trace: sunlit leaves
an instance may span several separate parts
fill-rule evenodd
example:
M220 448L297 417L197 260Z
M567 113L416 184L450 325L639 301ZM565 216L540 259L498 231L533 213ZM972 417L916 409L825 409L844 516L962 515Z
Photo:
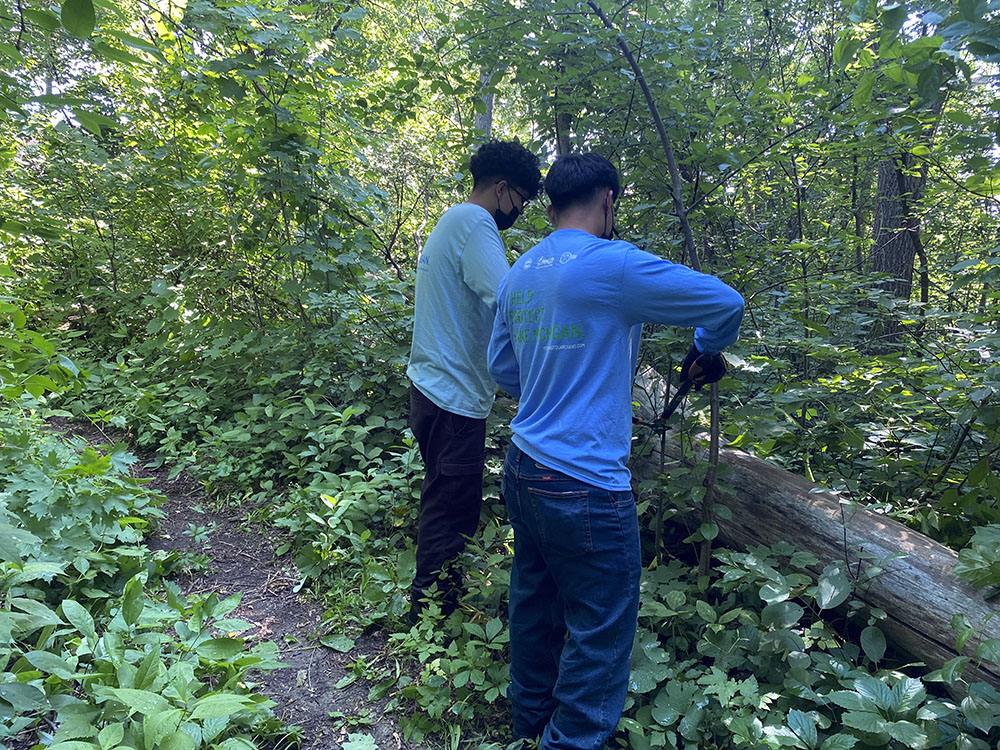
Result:
M82 38L88 37L95 30L96 18L92 0L65 0L61 7L61 20L64 27L75 36Z

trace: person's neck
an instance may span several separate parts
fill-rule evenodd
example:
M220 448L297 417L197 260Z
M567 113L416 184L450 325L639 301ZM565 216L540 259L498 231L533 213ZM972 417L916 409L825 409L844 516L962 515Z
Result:
M465 201L483 208L492 214L496 209L496 201L495 196L492 191L473 191Z
M559 216L556 222L556 230L571 229L575 229L585 231L597 237L605 230L603 214L595 214L592 212L572 212Z

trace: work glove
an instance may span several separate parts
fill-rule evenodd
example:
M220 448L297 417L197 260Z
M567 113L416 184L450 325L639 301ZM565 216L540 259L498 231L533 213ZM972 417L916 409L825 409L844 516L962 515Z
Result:
M696 390L700 390L703 385L719 381L727 373L727 364L722 354L702 354L693 344L681 365L681 372L680 376L681 382L689 380L693 381Z

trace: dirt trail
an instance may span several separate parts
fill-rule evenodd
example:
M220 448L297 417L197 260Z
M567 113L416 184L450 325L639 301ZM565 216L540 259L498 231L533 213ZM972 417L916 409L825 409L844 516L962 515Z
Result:
M293 591L299 579L289 554L275 560L274 549L282 541L271 528L248 529L238 511L227 509L215 514L199 483L182 474L169 480L169 468L145 468L153 456L134 450L139 459L132 474L153 479L149 486L167 497L159 527L147 542L152 550L189 550L206 554L212 560L208 570L177 581L186 593L216 593L221 597L242 592L242 601L232 615L253 624L253 630L239 634L248 640L273 640L279 647L281 661L289 666L264 677L259 691L276 701L275 713L289 724L302 728L302 750L339 750L351 735L371 735L378 750L423 750L405 740L393 719L384 715L385 701L369 703L368 684L361 680L339 690L333 686L350 672L349 665L363 657L370 659L385 652L387 638L383 632L355 639L355 648L344 654L319 645L317 633L322 623L322 609L317 602L299 596ZM67 435L76 436L95 446L113 443L122 436L62 419L51 419L49 425ZM211 530L207 542L195 540L188 531L191 524Z

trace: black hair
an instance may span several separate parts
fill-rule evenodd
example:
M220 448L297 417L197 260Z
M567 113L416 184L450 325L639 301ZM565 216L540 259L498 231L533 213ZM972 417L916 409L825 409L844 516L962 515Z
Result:
M516 140L510 141L491 140L481 146L471 158L469 168L474 180L474 190L488 180L498 181L505 180L524 193L527 199L533 199L538 196L541 188L541 174L539 169L537 156L529 151Z
M588 204L602 191L611 189L616 200L620 190L620 181L617 171L610 161L596 153L568 154L559 157L548 171L544 184L547 195L555 212L559 213L573 205Z

